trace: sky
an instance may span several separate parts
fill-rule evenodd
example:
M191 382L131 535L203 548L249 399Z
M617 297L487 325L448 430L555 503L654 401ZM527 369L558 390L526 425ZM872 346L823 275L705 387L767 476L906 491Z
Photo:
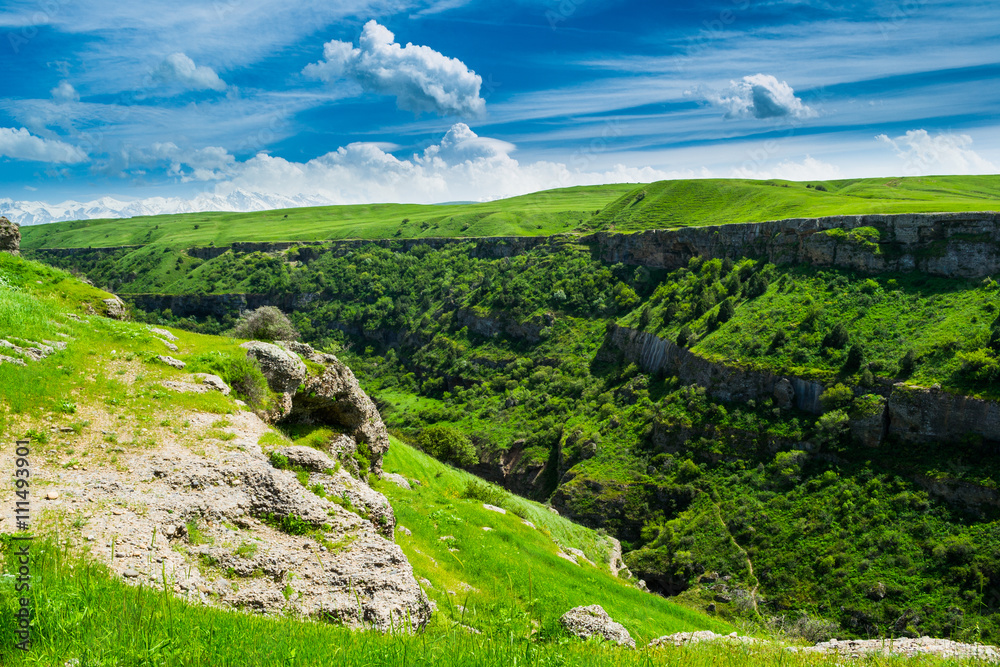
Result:
M165 2L105 0L0 0L0 198L54 203L65 200L181 198L249 192L333 203L478 201L571 185L711 177L814 179L1000 172L1000 5L942 0L877 0L863 3L816 0L728 0L680 2L597 0L176 0Z

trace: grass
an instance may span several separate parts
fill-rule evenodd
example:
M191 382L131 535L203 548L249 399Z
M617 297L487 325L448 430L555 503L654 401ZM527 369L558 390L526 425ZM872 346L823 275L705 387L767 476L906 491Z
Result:
M22 247L27 249L43 247L102 247L141 244L152 244L179 247L226 245L236 242L256 241L320 240L352 238L416 238L425 237L532 236L572 231L606 205L635 187L631 185L606 185L555 190L481 204L446 205L382 204L301 208L255 213L202 213L135 218L124 224L119 220L78 221L22 228Z
M460 205L382 204L305 208L249 213L199 213L132 218L126 224L119 220L88 220L25 227L22 231L23 249L141 245L182 248L254 241L297 241L439 237L526 236L599 230L625 231L844 214L995 210L1000 208L1000 176L945 176L933 177L855 179L817 183L723 179L663 181L637 187L625 184L566 188L485 203ZM807 185L824 184L826 192Z
M725 179L663 181L643 186L625 195L607 207L589 223L595 229L625 231L763 221L787 218L858 214L993 210L1000 208L1000 176L930 176L907 178L874 178L802 183L791 181L760 181ZM823 185L827 191L821 191L809 185Z
M0 339L25 339L36 343L45 340L66 342L66 347L39 361L29 361L23 366L7 363L0 364L0 384L3 400L0 404L0 437L20 436L30 420L45 415L70 428L83 420L78 414L96 406L115 413L133 432L132 443L140 442L139 434L144 427L153 427L150 415L156 408L197 409L222 415L237 410L233 400L215 392L201 394L168 392L159 382L166 379L179 379L185 374L155 361L166 349L143 325L88 315L104 308L103 300L112 295L80 282L67 273L33 262L0 253L0 272L6 287L0 290ZM226 355L237 355L239 341L178 331L180 351L170 354L188 360L202 358L210 352Z
M134 665L180 666L185 665L241 666L308 665L339 665L344 667L426 665L453 667L475 665L541 667L563 665L631 667L662 665L693 667L759 665L840 665L835 657L792 655L780 648L704 647L627 650L595 642L582 642L563 638L545 642L529 641L530 625L511 608L494 633L475 635L461 628L434 624L421 634L359 632L323 623L239 613L190 604L148 587L133 587L111 577L103 566L76 557L53 541L35 544L31 598L35 612L32 649L26 653L14 649L10 640L14 627L15 594L9 574L0 579L0 663L6 666L79 664L89 666ZM957 663L924 659L863 659L856 665L932 665Z
M732 626L635 588L634 583L613 577L607 568L608 542L600 535L556 515L546 507L502 491L507 515L484 509L482 500L462 498L469 483L479 481L473 475L447 466L395 439L384 462L385 469L421 481L413 490L406 491L386 481L377 486L392 502L399 524L411 531L413 535L397 534L397 541L406 553L418 576L428 579L432 585L427 591L447 618L485 630L491 627L497 606L515 602L532 618L542 636L559 635L558 618L572 607L599 603L641 643L669 633L706 629L728 634ZM556 554L571 548L582 549L595 565L580 560L578 566Z

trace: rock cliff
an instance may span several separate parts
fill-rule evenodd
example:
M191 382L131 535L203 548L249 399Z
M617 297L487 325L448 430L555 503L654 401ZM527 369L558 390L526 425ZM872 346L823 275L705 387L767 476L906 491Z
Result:
M1000 215L996 212L839 216L639 232L631 234L597 233L582 239L605 261L672 270L685 266L690 258L696 256L725 258L758 257L776 264L804 264L821 267L834 267L869 273L917 271L936 276L978 278L1000 274Z
M601 354L621 355L625 360L636 363L644 372L676 375L683 383L705 387L708 393L718 400L739 402L774 398L779 406L785 404L815 415L824 412L819 398L825 387L816 381L746 368L710 360L657 336L626 327L611 325ZM956 444L966 442L971 437L987 443L1000 443L1000 403L897 382L886 389L876 388L870 391L885 394L881 410L854 420L851 431L855 440L870 447L880 446L888 437L911 443Z
M18 256L21 236L18 225L11 222L5 217L0 216L0 252L6 252Z

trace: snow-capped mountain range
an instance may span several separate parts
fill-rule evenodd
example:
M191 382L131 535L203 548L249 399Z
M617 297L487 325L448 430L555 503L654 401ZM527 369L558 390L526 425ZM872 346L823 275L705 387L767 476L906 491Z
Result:
M229 212L246 212L310 206L330 205L336 203L324 197L302 195L291 197L281 195L257 193L237 189L227 195L203 193L193 198L173 198L155 197L132 201L122 201L108 196L88 202L67 201L57 204L51 204L35 201L20 201L0 197L0 215L22 226L70 220L109 218L122 218L166 214L218 211Z

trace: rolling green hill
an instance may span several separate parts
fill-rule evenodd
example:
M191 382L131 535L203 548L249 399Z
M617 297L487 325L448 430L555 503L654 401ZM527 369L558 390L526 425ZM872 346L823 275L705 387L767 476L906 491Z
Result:
M130 219L65 222L23 228L23 247L27 249L47 247L99 247L147 244L180 247L227 245L235 242L440 237L531 236L613 229L621 231L847 214L1000 210L1000 176L944 176L936 177L856 179L813 183L717 179L664 181L640 186L623 184L559 189L487 203L459 205L427 205L385 204L305 208L253 213L202 213L156 216Z
M1000 176L943 176L937 177L856 179L805 183L782 181L713 180L685 180L657 182L632 191L608 206L590 222L595 228L622 231L763 221L790 218L859 214L876 214L986 210L1000 209Z
M151 243L179 247L226 245L236 242L259 241L318 240L356 238L474 237L504 235L534 236L572 231L606 205L633 189L635 185L607 185L553 190L488 203L448 205L381 204L300 208L253 213L200 213L154 216L123 220L100 220L57 223L22 228L22 248L55 247L100 247Z

